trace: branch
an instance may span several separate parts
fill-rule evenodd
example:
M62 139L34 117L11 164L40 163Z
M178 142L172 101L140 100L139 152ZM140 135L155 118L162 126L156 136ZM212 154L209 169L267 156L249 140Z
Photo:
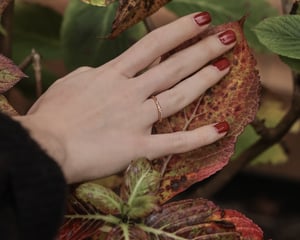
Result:
M239 172L248 164L254 159L270 147L281 140L289 131L293 125L300 117L300 74L294 76L293 80L294 84L294 90L291 102L291 107L287 113L275 128L263 128L263 134L259 140L251 146L238 156L238 158L228 164L223 170L218 173L209 181L195 190L191 195L192 198L199 197L203 197L208 198L214 194L225 185Z

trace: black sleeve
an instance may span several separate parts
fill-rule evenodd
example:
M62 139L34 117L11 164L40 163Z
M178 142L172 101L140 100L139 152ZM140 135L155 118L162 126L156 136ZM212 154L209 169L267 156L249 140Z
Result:
M38 239L49 240L53 240L58 230L63 218L67 186L62 171L55 161L50 158L29 135L27 131L17 122L5 115L0 114L0 239L7 240L24 239L33 240Z

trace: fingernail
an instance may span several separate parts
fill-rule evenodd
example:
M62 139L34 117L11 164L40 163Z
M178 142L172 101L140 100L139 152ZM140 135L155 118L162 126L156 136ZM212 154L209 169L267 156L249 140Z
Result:
M221 71L229 67L230 65L230 63L228 59L226 58L221 58L212 63L212 65L216 67Z
M224 121L219 123L218 123L214 125L215 128L219 134L224 133L229 131L230 127L228 123L229 122Z
M228 45L236 41L236 35L234 31L232 30L228 30L224 32L223 32L218 35L219 40L225 45Z
M194 17L194 21L200 26L202 26L211 22L211 17L209 13L207 12L203 12L196 14Z

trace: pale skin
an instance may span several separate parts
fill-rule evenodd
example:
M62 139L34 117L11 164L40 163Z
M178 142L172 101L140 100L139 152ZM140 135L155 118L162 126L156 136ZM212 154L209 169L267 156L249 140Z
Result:
M72 183L99 178L116 173L125 168L134 159L145 157L150 160L170 154L186 152L214 142L225 136L226 132L219 133L213 123L191 131L185 131L166 134L151 134L152 125L158 120L158 111L151 96L156 95L162 109L162 117L165 118L177 112L197 98L209 88L215 84L230 71L230 65L221 70L215 66L206 64L231 49L235 43L225 44L220 41L218 34L210 36L191 46L177 53L165 61L144 71L152 63L162 55L175 47L180 43L204 31L210 24L198 25L194 19L195 13L181 18L150 33L118 57L104 65L96 68L82 67L55 82L36 102L26 115L15 117L24 127L28 129L31 135L40 145L60 166L68 183Z

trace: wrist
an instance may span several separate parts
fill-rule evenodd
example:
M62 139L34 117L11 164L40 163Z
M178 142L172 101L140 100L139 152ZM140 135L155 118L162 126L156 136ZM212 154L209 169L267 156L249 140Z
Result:
M65 153L63 141L59 137L59 136L49 129L47 129L48 124L37 117L33 115L27 115L23 116L14 116L13 119L21 124L29 133L32 139L36 141L41 148L59 165L64 173L66 178L65 168L64 170L65 162Z

